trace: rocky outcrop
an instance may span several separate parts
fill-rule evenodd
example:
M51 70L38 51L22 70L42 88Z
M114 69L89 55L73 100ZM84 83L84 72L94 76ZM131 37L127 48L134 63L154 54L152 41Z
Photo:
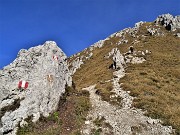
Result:
M176 36L180 38L180 33L177 33Z
M124 60L124 57L120 52L118 48L114 48L105 56L104 57L104 58L108 58L112 57L113 60L116 64L116 68L118 69L122 69L124 71L123 65L124 67L126 64Z
M76 70L80 68L83 63L84 65L84 63L80 57L77 57L76 59L71 62L73 63L70 63L70 67L71 65L70 70L71 75L73 75L76 71Z
M126 67L126 64L129 63L135 64L144 63L142 62L147 61L141 56L146 55L151 53L152 52L148 50L142 51L138 51L136 50L132 52L130 50L127 52L123 54L121 54L119 49L118 48L114 48L105 56L103 57L106 58L106 59L112 57L112 60L115 62L117 70L118 69L122 69L124 72L124 67ZM133 47L132 45L131 47Z
M170 14L164 14L159 16L158 16L156 20L155 19L155 23L159 23L164 26L167 30L175 31L176 29L180 29L180 16L176 16L174 17Z
M62 50L57 46L55 42L51 41L48 41L41 45L31 48L27 50L23 49L19 51L17 58L9 65L0 70L0 82L1 80L0 89L0 134L15 134L17 130L18 125L22 125L27 123L26 118L32 117L32 121L35 122L39 119L41 115L46 117L53 111L57 109L58 104L60 97L65 91L65 84L71 86L72 80L68 68L66 61L66 56ZM24 81L28 82L28 86L26 89L18 88L19 81Z
M117 37L121 38L120 39L118 43L117 44L117 45L126 44L129 42L127 38L126 40L126 34L130 36L130 37L137 38L138 37L137 32L138 34L139 28L146 22L141 21L137 23L136 23L134 27L132 28L126 28L122 30L111 35L110 37L115 37L113 36Z
M97 42L90 47L97 48L97 47L100 48L104 45L104 41L106 40L101 40Z
M93 56L92 49L93 51L93 47L89 49L89 52L88 49L86 49L82 52L74 55L69 58L68 66L70 71L70 74L73 75L76 71L76 70L80 68L83 63L84 65L84 61L88 60ZM74 60L71 60L72 59Z
M93 51L94 49L103 47L105 41L109 39L103 39L105 40L101 40L95 43L88 48L86 48L81 52L71 56L69 59L70 61L68 64L70 71L71 75L73 75L76 71L76 70L80 68L83 63L84 65L84 61L89 60L93 55ZM71 60L72 59L74 60Z

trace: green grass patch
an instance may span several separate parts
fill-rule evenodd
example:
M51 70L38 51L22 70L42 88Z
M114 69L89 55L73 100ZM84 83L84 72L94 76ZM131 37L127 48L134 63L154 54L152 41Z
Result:
M87 91L79 91L75 89L75 84L73 84L73 87L66 87L66 91L61 98L59 102L59 105L56 111L51 114L46 118L42 116L40 118L38 122L34 123L32 123L32 118L27 119L28 124L27 126L21 127L18 130L17 135L57 135L61 134L78 135L80 134L80 129L85 120L87 114L91 106L90 102L89 101L89 92Z

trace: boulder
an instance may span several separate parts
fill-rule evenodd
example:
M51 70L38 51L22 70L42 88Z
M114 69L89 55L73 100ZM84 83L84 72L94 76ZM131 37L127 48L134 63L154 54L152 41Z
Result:
M159 24L157 23L159 23L164 26L167 30L174 31L177 29L180 29L180 16L176 16L174 17L170 14L164 14L159 16L158 16L156 20L155 19L155 23Z
M51 113L57 109L60 97L65 91L65 87L67 83L70 87L72 83L72 79L69 72L67 64L65 60L67 57L62 50L58 47L54 41L48 41L41 45L37 46L29 49L28 50L24 49L20 50L18 54L16 59L9 65L0 70L0 81L1 79L0 88L0 134L16 134L17 129L19 124L22 125L27 123L25 120L28 118L32 118L32 121L35 122L39 119L41 115L47 117ZM28 87L25 89L19 89L18 86L19 81L28 82Z

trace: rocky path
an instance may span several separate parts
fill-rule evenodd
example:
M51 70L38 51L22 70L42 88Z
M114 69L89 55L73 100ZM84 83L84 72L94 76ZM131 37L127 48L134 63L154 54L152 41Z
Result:
M92 109L89 113L85 122L85 124L81 132L85 135L89 135L93 133L91 132L97 133L98 132L103 135L107 134L120 135L167 135L171 134L172 130L172 128L167 126L162 126L160 120L158 120L152 119L144 115L143 111L139 109L132 107L133 96L132 98L127 91L122 90L118 82L120 78L124 76L124 72L120 70L114 72L114 75L118 77L112 79L113 86L113 90L116 94L116 95L121 97L122 99L121 104L123 105L119 106L114 106L105 101L102 101L100 96L96 94L95 95L96 88L95 90L95 85L90 86L84 89L89 91L90 93L90 100L92 105Z

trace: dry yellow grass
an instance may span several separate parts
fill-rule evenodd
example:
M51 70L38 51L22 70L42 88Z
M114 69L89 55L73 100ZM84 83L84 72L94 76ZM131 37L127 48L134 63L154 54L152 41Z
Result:
M134 101L135 107L141 108L147 111L147 115L155 118L159 118L163 121L165 125L172 125L176 130L177 134L180 133L180 82L180 43L180 39L169 34L164 37L151 37L147 39L145 43L143 41L135 46L135 48L139 48L143 47L144 48L152 51L152 54L146 56L147 61L141 64L129 64L126 70L127 73L125 77L120 80L120 82L125 90L131 90L131 95L137 97Z
M77 71L73 76L73 81L74 81L76 85L79 90L85 87L87 87L91 85L97 84L97 83L106 81L112 79L113 74L111 73L113 72L110 68L109 70L109 66L112 62L113 61L109 59L105 59L104 56L108 54L108 52L110 52L113 46L112 45L108 45L109 43L109 41L106 41L105 44L108 44L101 48L97 48L93 51L93 55L90 59L90 60L85 61L85 64L81 65L81 68L77 70Z
M112 82L108 82L104 83L106 82L103 83L101 82L97 84L96 87L97 90L99 95L101 96L102 100L106 101L110 101L110 95L113 94L111 91L113 89Z
M168 32L162 27L159 28L165 32L165 36L161 36L157 37L149 35L145 27L151 25L155 27L153 23L145 23L140 29L137 35L145 35L146 37L133 38L126 35L126 39L128 39L128 44L123 44L116 47L116 43L120 40L116 37L113 37L108 41L105 42L105 46L103 48L94 50L93 53L94 53L93 57L82 66L74 75L73 79L79 89L86 87L90 85L97 84L96 88L101 90L101 95L104 100L108 101L111 94L108 88L113 87L107 83L103 83L104 81L109 80L113 77L112 70L108 70L108 67L113 61L104 59L103 56L107 54L112 48L117 47L120 49L121 53L124 53L128 51L128 47L132 45L135 47L135 50L145 51L146 49L152 51L152 54L147 55L143 56L147 61L141 64L128 64L128 67L126 69L126 76L120 80L120 83L123 83L123 89L131 91L131 95L137 97L134 101L134 106L142 109L147 110L147 115L152 117L161 119L165 125L172 125L176 130L177 134L180 133L180 82L180 39L174 36L172 32ZM132 40L137 40L141 42L136 44L132 44Z
M147 23L143 25L137 35L146 35L146 38L141 37L137 38L133 38L127 35L125 35L128 40L128 44L124 44L117 46L116 44L120 39L117 37L113 37L106 41L105 42L103 48L96 48L93 52L93 56L82 65L73 76L73 80L76 86L76 90L69 90L70 95L67 96L66 101L63 106L60 107L58 111L62 113L54 113L51 118L45 121L34 126L37 128L31 127L26 127L32 131L26 131L26 129L20 129L17 134L27 134L27 132L32 135L38 134L38 133L46 135L62 133L60 134L79 134L78 130L84 121L90 106L88 96L86 92L81 91L82 88L87 87L91 85L97 84L95 89L98 89L103 100L111 102L110 99L110 95L113 94L111 91L113 87L111 82L105 82L113 78L113 70L109 69L109 65L113 63L111 59L105 59L104 56L108 54L114 47L118 47L122 53L127 52L129 47L134 40L141 41L138 43L133 45L136 50L148 50L152 51L152 54L144 56L147 61L141 64L128 64L128 67L126 69L126 76L119 81L124 84L122 86L124 90L131 91L131 95L137 97L134 101L134 106L142 109L147 110L147 115L152 117L161 119L167 125L172 125L176 129L176 133L180 135L180 65L180 39L173 36L173 33L168 32L164 30L164 28L160 27L167 35L163 37L157 37L151 36L147 33L146 26L153 25L153 23ZM75 127L70 131L63 131L63 127L69 126L71 123ZM71 63L77 56L67 60ZM133 127L133 130L139 130L138 127ZM80 55L85 55L85 50ZM67 114L71 114L71 117L67 117ZM62 121L62 123L59 123L59 117Z

